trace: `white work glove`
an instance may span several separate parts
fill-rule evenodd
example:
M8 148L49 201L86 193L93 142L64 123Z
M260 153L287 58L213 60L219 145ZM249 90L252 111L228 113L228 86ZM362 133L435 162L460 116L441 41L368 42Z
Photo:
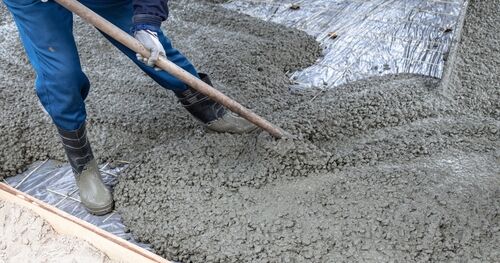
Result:
M134 37L140 42L141 42L144 47L151 52L150 58L146 58L139 54L136 54L138 60L142 62L158 71L162 69L155 67L155 63L156 63L159 57L167 58L166 57L164 48L159 40L158 35L156 32L149 30L139 30L134 33Z

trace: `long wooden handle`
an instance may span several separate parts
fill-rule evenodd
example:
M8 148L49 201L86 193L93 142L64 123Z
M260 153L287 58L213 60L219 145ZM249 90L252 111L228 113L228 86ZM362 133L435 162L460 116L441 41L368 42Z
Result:
M259 127L268 132L275 137L281 138L286 134L282 129L274 125L212 87L192 75L175 64L165 59L161 58L157 61L156 66L166 71L194 89L206 95L217 102L223 105L233 112L238 114L242 117ZM131 36L77 1L75 0L54 0L58 3L79 16L100 30L137 53L141 54L144 57L149 57L150 53L141 43Z

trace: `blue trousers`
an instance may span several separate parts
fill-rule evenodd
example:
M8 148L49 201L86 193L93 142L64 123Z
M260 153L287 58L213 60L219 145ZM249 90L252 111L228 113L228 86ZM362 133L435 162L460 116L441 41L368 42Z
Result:
M44 3L39 0L3 0L7 7L12 13L27 54L36 74L35 88L38 97L55 124L62 129L70 131L78 129L86 120L85 100L89 92L90 84L88 79L82 70L77 49L73 35L73 14L52 0ZM130 33L133 13L132 0L80 0L80 2L123 30ZM165 71L156 71L137 60L134 52L126 47L105 35L111 43L132 60L147 74L164 88L175 91L183 91L188 88L180 81ZM173 47L167 36L160 32L159 38L165 50L168 59L193 75L198 76L196 69L186 57Z

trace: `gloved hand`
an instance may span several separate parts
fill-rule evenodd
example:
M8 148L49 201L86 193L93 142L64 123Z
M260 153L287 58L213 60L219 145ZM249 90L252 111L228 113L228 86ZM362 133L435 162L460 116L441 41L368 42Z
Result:
M144 30L139 30L134 33L134 37L143 44L143 46L151 52L150 58L146 58L139 54L136 54L138 60L142 62L151 67L154 67L158 71L162 69L154 66L159 57L167 58L166 57L164 48L158 38L158 33L147 29L142 29Z

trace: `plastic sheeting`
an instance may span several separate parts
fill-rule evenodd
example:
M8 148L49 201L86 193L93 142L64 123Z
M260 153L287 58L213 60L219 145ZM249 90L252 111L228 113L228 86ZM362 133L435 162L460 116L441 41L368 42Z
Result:
M461 27L459 18L466 9L467 0L317 0L300 1L280 0L269 1L256 0L237 0L226 3L225 7L259 18L302 30L315 37L325 49L323 58L314 65L298 72L293 73L292 77L296 82L298 87L308 87L312 86L324 89L368 77L388 74L407 73L419 74L438 78L442 77L447 56L454 39L457 27Z
M38 199L54 206L70 214L97 226L104 230L146 249L150 250L150 246L136 241L126 229L123 223L120 215L114 212L103 216L95 216L87 212L80 202L79 196L71 168L68 164L64 164L60 162L51 160L41 162L37 162L29 166L27 171L16 176L6 178L5 182L11 186ZM125 167L111 169L108 164L100 167L105 184L111 187L117 183L117 176Z

